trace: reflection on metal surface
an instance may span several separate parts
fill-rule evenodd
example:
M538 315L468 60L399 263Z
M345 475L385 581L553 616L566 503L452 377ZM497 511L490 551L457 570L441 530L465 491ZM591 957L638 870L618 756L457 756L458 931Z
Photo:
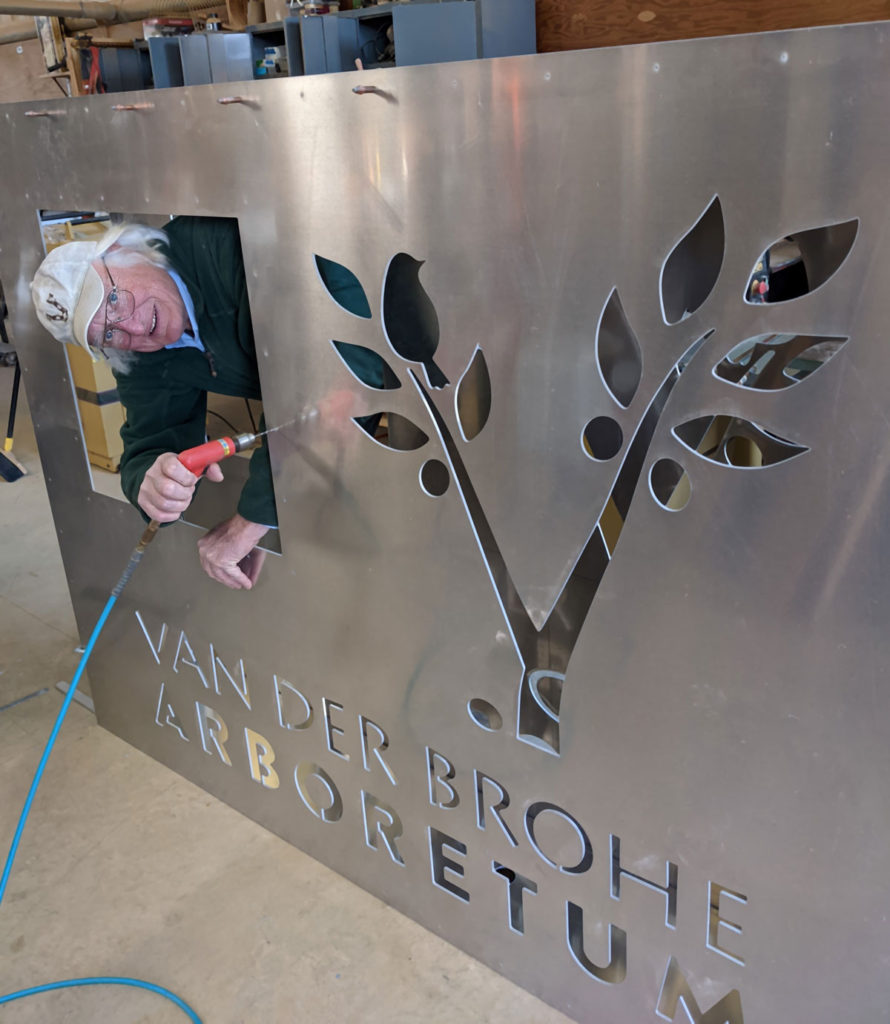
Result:
M128 551L141 526L136 511L92 491L63 351L35 323L27 288L40 257L35 209L124 209L157 217L189 211L239 217L267 421L287 424L269 439L284 550L249 594L224 593L199 570L195 528L180 522L159 535L92 658L91 684L100 722L581 1022L847 1021L885 1019L890 923L875 902L890 871L886 730L888 457L886 453L890 240L874 210L885 189L890 30L881 24L362 73L398 101L357 100L347 75L243 84L247 110L221 110L224 87L156 91L152 118L113 117L108 96L70 101L64 119L26 118L21 107L0 110L0 143L11 154L0 209L0 267L79 623L89 630L108 585L104 567ZM362 315L338 305L326 278L349 273ZM845 962L845 986L812 963ZM762 257L757 301L747 301L758 252ZM800 265L779 288L779 259Z

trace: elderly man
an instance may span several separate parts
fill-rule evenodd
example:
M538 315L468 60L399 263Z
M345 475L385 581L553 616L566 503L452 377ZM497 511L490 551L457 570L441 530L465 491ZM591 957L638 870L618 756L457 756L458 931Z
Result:
M160 231L143 225L115 225L98 241L66 243L49 253L32 281L32 296L40 322L60 341L79 344L110 359L126 415L121 475L123 492L147 517L166 523L177 519L191 502L198 479L177 460L176 453L204 442L207 391L257 400L261 396L237 221L227 219L176 217ZM277 521L267 448L264 443L252 456L249 475L234 515L212 529L198 543L201 565L212 578L234 589L250 589L257 580L265 554L255 545ZM355 279L328 282L347 309L366 301ZM222 480L221 467L212 464L205 475L212 480Z

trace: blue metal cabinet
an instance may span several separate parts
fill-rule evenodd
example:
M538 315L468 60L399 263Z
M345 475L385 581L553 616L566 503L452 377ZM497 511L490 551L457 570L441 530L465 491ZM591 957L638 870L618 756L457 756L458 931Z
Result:
M156 88L254 79L265 45L285 45L290 76L355 70L357 59L366 67L407 66L535 52L534 0L413 0L411 4L391 3L341 14L288 17L281 22L250 27L242 33L197 33L175 37L154 37L148 42Z
M158 36L147 39L155 88L164 88L182 86L184 82L182 62L178 36Z
M535 0L476 0L479 47L479 57L492 58L525 54L532 54L536 52Z
M251 80L254 76L255 57L252 37L248 33L238 32L234 33L214 32L207 35L211 75L212 81L217 82Z
M190 34L178 36L183 78L183 84L187 86L208 84L212 81L210 56L208 46L208 36L203 33L190 33Z
M139 46L132 48L102 48L100 52L101 79L109 92L121 92L145 89L151 86L152 77L148 51Z
M435 3L416 0L410 4L383 4L363 10L285 20L285 24L299 20L301 35L301 53L304 73L313 74L355 70L355 60L360 59L366 68L393 65L406 66L535 52L536 45L534 11L534 0L443 0ZM381 59L388 41L387 30L391 30L393 54Z
M477 44L476 3L460 0L460 2L394 7L392 17L396 66L405 66L475 59L478 55Z
M287 17L282 21L285 37L285 42L290 76L302 75L306 73L304 63L302 44L302 27L301 23L304 19L297 17Z

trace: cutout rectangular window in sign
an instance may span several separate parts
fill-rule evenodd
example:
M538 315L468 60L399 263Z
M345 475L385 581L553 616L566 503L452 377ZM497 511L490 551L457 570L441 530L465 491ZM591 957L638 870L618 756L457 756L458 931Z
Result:
M40 211L40 223L47 259L38 271L35 301L40 321L64 345L94 491L134 503L156 518L146 494L161 456L193 449L209 439L228 438L236 441L237 457L227 458L219 470L205 470L214 483L199 485L181 518L186 522L209 530L236 514L269 530L256 545L280 554L276 507L238 221L234 219L185 216L136 216L105 212Z

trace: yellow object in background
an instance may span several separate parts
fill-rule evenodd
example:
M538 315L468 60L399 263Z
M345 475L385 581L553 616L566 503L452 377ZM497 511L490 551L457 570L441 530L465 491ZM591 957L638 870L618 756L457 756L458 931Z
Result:
M65 348L74 385L85 444L89 460L93 465L114 472L118 470L123 447L119 431L126 415L117 395L116 383L109 367L104 361L93 362L87 350L68 344Z

